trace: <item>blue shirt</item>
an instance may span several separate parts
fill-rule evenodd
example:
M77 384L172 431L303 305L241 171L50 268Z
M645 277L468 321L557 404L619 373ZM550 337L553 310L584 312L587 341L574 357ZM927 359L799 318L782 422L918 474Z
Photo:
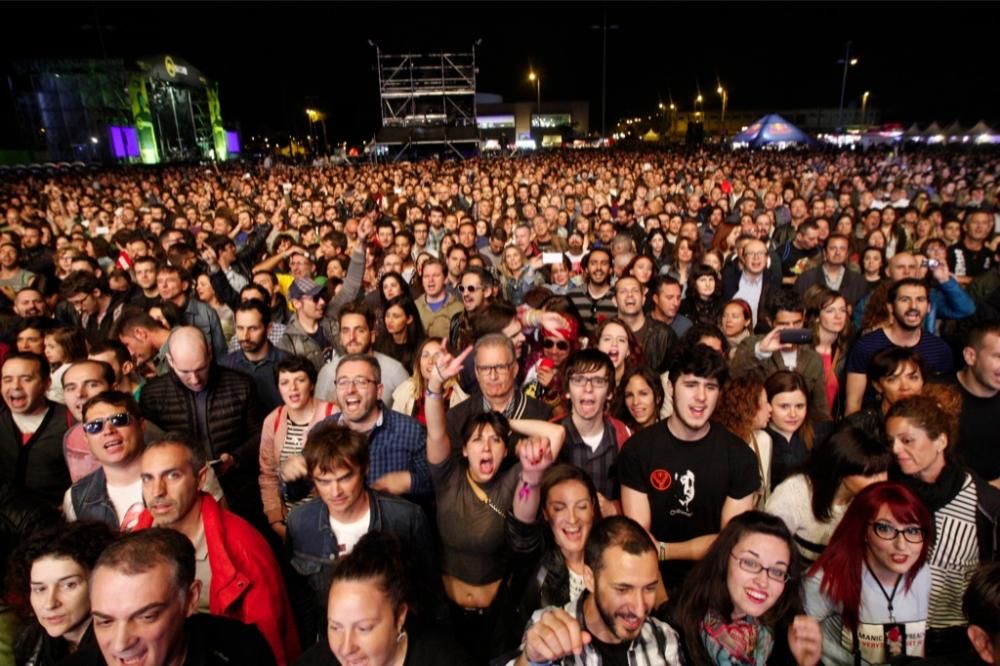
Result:
M931 375L935 375L953 372L954 368L952 349L937 336L922 330L920 339L913 348L920 356ZM884 349L897 346L886 335L882 328L858 338L852 349L847 362L847 372L865 375L872 358L878 352ZM874 391L869 382L863 402L864 405L871 404L874 399Z
M266 414L281 405L283 401L278 390L275 372L275 367L280 361L290 357L288 353L269 343L269 350L267 356L259 362L249 361L242 350L229 353L220 360L220 365L240 371L251 376L254 381L259 399Z
M411 473L411 483L410 496L430 495L433 491L430 471L426 457L426 429L413 418L388 409L380 402L381 415L374 428L369 434L369 462L367 480L369 486L373 485L379 478L391 472L406 471ZM340 425L342 422L342 412L328 417Z

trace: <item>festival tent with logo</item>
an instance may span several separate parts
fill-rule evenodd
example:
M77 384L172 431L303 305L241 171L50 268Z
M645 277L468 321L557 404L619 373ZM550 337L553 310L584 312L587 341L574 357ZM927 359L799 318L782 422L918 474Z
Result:
M814 140L801 130L777 114L768 114L759 119L735 136L732 140L734 144L742 144L755 148L777 144L785 145L790 144L814 144Z

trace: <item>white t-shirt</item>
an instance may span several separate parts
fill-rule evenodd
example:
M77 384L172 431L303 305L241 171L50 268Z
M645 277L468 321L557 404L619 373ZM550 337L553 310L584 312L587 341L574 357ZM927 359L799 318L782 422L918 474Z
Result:
M343 523L336 520L331 516L329 519L330 525L336 537L338 545L338 550L337 557L342 557L349 554L358 541L369 531L370 525L370 507L361 518L355 521L347 523Z

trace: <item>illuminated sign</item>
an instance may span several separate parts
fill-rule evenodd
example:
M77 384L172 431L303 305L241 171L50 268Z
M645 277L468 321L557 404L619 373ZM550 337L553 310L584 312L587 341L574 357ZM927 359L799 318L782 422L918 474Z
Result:
M531 126L534 128L540 128L544 129L548 128L567 127L572 125L572 118L570 114L532 114L531 119Z
M478 116L476 120L478 129L494 129L515 128L515 119L514 115L487 115L485 116Z

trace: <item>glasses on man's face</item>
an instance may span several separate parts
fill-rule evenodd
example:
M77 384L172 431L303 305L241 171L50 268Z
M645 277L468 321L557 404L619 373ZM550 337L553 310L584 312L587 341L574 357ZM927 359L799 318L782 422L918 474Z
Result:
M120 428L128 425L131 421L130 415L126 412L120 412L104 418L98 418L88 421L83 424L83 429L86 434L94 435L100 433L104 428L105 423L109 423L116 428Z
M505 364L485 365L476 365L475 368L477 372L487 375L492 375L494 374L499 375L506 374L514 364L512 363L503 363Z
M550 349L553 347L561 351L569 351L569 343L565 341L547 338L543 340L542 345L545 349Z
M580 375L574 375L570 377L570 384L577 387L584 387L589 383L593 389L602 389L607 387L609 382L606 377L599 377Z
M923 542L925 537L924 529L917 526L910 526L902 528L896 528L890 524L883 522L877 521L872 523L873 532L880 538L887 541L895 541L899 535L903 535L904 539L910 543L918 544Z
M744 253L744 258L762 258L767 256L767 253L763 251L748 251Z
M357 377L351 378L344 377L337 379L335 383L338 388L345 390L352 386L356 389L361 390L365 389L370 385L376 384L376 381L372 379L363 377Z
M459 285L458 288L459 291L465 293L474 293L478 291L479 287L475 285Z
M735 555L730 556L737 561L739 568L748 573L754 574L758 574L762 571L766 572L768 578L780 583L785 583L789 581L790 577L786 568L778 566L764 567L758 560L748 557L739 557Z

